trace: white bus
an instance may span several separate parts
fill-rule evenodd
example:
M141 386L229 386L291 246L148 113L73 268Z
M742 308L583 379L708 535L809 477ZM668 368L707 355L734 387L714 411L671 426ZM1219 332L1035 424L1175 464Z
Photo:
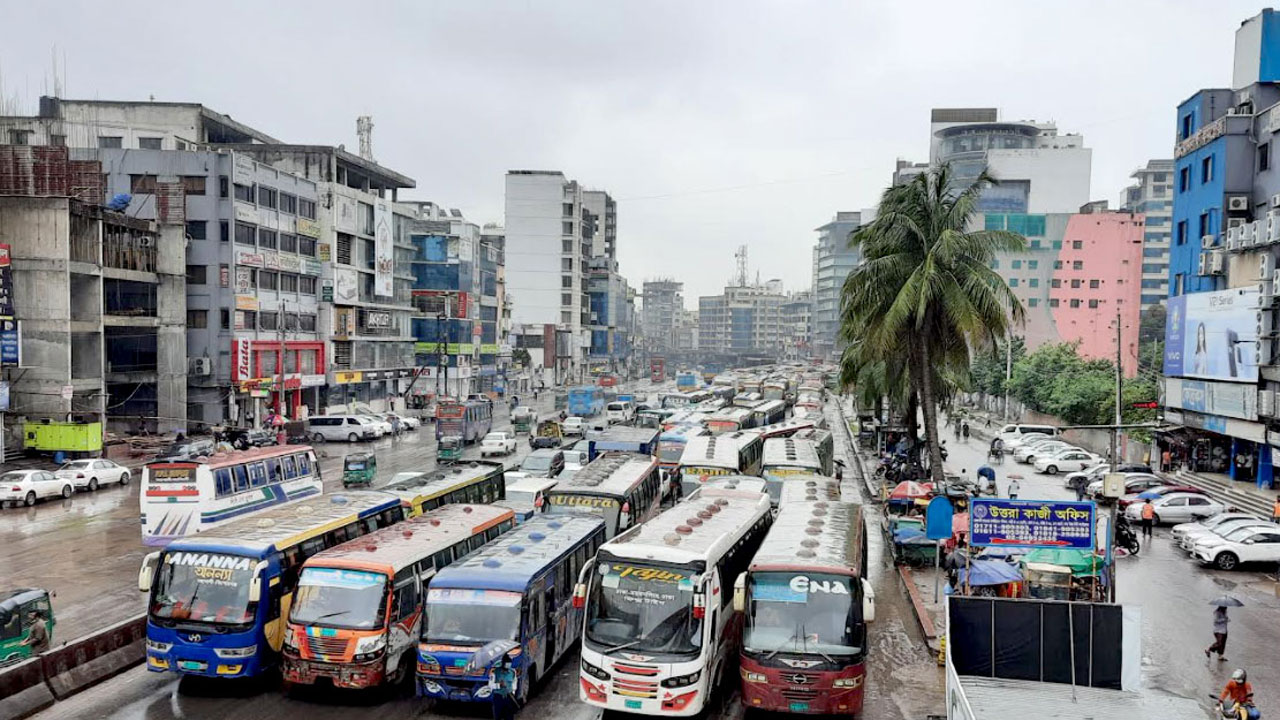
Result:
M616 451L608 451L598 456L567 480L559 482L547 492L546 513L550 515L593 514L603 518L606 524L606 538L610 538L656 515L663 496L663 484L657 460L652 456Z
M750 431L740 431L735 433L718 435L693 437L687 441L677 469L683 495L690 493L707 477L732 474L759 475L763 450L763 443L758 433Z
M701 712L727 669L733 669L740 643L742 620L731 604L735 579L746 570L772 524L768 495L741 490L703 488L646 524L621 535L601 547L594 562L584 569L575 592L575 603L585 604L579 690L581 700L595 707L650 715L691 716Z
M153 462L144 468L140 493L141 526L144 545L164 546L174 539L206 530L221 523L275 506L320 494L322 490L321 474L314 451L310 446L284 445L215 454L198 460Z
M811 441L794 437L776 437L765 440L761 472L767 483L770 496L775 508L778 504L782 487L791 475L826 475L816 444Z
M833 478L819 475L799 474L786 477L786 482L782 483L778 497L776 501L780 508L798 502L817 502L821 501L838 502L842 500L842 493L839 481Z

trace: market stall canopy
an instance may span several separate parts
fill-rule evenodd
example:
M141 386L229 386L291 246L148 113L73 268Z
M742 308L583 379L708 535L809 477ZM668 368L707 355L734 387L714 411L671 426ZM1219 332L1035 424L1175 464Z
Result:
M1068 567L1074 576L1090 576L1101 573L1105 559L1085 550L1066 548L1038 548L1027 553L1021 560L1022 564L1026 565L1035 563L1057 565Z
M927 485L912 481L903 481L898 484L889 495L890 500L901 500L923 498L928 497L931 493L931 488Z
M980 586L997 585L1022 581L1022 575L1016 567L1009 563L999 560L971 560L967 567L962 566L958 571L960 583L967 583L971 586Z

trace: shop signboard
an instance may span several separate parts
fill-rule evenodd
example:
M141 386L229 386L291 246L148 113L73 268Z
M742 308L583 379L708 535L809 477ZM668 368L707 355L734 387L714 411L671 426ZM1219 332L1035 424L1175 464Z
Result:
M297 273L301 271L302 267L302 261L298 256L286 254L276 255L276 262L279 269L283 271Z
M0 365L21 366L21 322L11 318L0 318Z
M391 313L384 311L369 311L365 313L365 327L371 329L387 329L391 327Z
M359 371L340 371L335 373L335 384L349 384L362 382L363 378L363 372Z
M319 260L322 262L329 262L331 259L331 245L328 243L320 243L318 246Z
M219 272L219 283L221 288L228 288L230 284L230 267L226 264L221 264Z
M999 546L1065 548L1091 550L1095 547L1095 504L1091 502L1026 500L991 498L974 498L971 503L969 520L970 544L974 546Z
M237 310L250 311L255 311L259 309L259 303L256 296L248 295L235 295L235 307Z
M262 254L244 251L237 251L236 260L236 264L239 265L254 267L264 267L264 258Z
M13 317L15 313L13 294L13 283L11 263L11 247L7 244L0 244L0 317Z
M233 360L232 369L232 380L237 381L251 377L250 360L250 342L246 340L232 339L232 356Z
M394 297L394 273L395 267L394 256L393 216L390 201L385 199L376 199L374 205L375 272L374 291L376 295L384 297Z
M257 223L258 217L255 207L241 202L234 202L234 216L236 221L250 224Z
M358 203L356 199L342 194L335 194L334 221L336 229L341 232L352 234L357 233L357 221Z
M321 292L321 302L332 303L334 300L334 289L333 284L327 281L322 285Z
M1177 378L1166 378L1166 405L1195 412L1254 421L1258 419L1257 407L1258 393L1256 385L1249 384L1194 380Z
M1164 370L1166 376L1256 383L1258 376L1256 345L1258 323L1258 290L1254 287L1183 295L1169 298L1166 324Z
M313 238L320 238L320 226L316 221L307 218L299 217L296 220L296 231L298 234Z
M317 276L321 274L322 270L322 266L317 260L309 259L302 259L302 272L308 275Z
M334 268L335 289L333 302L341 304L352 304L359 300L359 275L356 270L349 268Z

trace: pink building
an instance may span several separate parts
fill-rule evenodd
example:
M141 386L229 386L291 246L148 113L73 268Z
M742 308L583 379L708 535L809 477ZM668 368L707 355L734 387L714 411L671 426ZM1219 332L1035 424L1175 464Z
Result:
M1064 342L1080 341L1080 354L1089 358L1114 360L1116 350L1115 319L1119 311L1122 331L1122 364L1126 377L1137 373L1138 332L1140 319L1143 240L1145 223L1144 215L1121 212L1094 212L1070 216L1054 266L1048 302L1058 338Z

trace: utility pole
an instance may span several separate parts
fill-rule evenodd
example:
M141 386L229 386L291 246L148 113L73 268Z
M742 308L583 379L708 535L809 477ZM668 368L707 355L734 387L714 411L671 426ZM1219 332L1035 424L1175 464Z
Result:
M284 301L280 299L277 325L278 329L279 346L278 367L278 387L276 417L284 417L285 393L285 345L286 341L285 326L286 313Z
M1122 353L1121 314L1117 307L1116 318L1115 396L1115 414L1111 437L1111 463L1110 472L1118 472L1120 462L1118 452L1118 437L1122 421L1121 397L1122 393ZM1114 499L1110 506L1108 529L1108 557L1113 557L1113 549L1115 545L1118 499ZM1110 602L1114 603L1116 595L1116 573L1114 560L1112 560L1110 590Z
M1005 423L1009 422L1009 394L1010 396L1009 384L1011 379L1012 359L1012 336L1006 336L1006 374L1004 386L1004 400L1002 413Z

